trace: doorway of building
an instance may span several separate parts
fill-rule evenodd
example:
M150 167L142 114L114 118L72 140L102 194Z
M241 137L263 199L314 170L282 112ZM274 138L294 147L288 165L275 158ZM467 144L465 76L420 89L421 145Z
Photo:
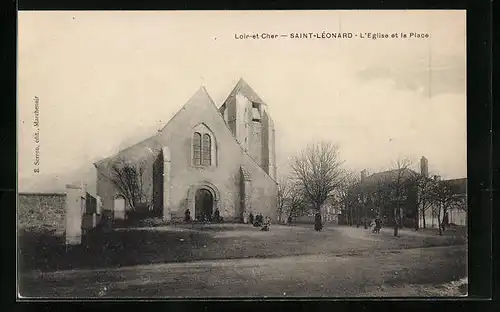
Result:
M209 221L212 219L213 211L213 196L211 192L206 189L198 189L195 196L195 216L197 220L204 221L204 220Z

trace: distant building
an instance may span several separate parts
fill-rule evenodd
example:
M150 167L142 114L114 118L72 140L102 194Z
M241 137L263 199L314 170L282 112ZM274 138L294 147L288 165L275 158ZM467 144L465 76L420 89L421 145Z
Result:
M338 223L340 218L341 210L339 206L333 203L329 202L328 202L320 209L322 217L322 221L325 223Z
M357 190L358 194L358 209L354 210L355 218L355 223L363 223L365 219L371 220L378 215L383 218L385 224L394 224L393 214L394 204L388 200L395 197L394 193L396 192L395 187L401 188L400 193L405 195L401 197L401 202L399 206L401 218L400 222L405 227L412 227L416 223L417 217L417 192L416 185L412 183L412 178L418 175L418 173L408 168L402 168L375 173L369 176L363 175Z
M331 197L320 207L320 212L322 220L322 223L331 223L335 224L339 222L341 211L339 205L337 205L335 200ZM294 220L294 222L299 223L314 223L315 217L317 211L311 207L310 209L306 210L303 215L297 216Z
M419 198L417 182L415 178L419 176L428 178L429 173L428 168L428 158L422 157L420 161L420 173L408 168L404 168L385 171L367 175L366 170L361 171L361 179L359 184L349 190L352 199L347 207L343 207L340 222L344 224L362 224L366 218L368 221L378 215L384 220L384 224L389 225L394 225L394 199L399 197L395 195L397 191L404 196L399 196L401 201L399 204L401 218L399 223L404 227L415 227L418 221L419 227L423 227L424 223ZM442 181L441 183L446 183L450 185L457 198L466 206L466 184L467 178ZM448 211L449 222L458 225L465 225L466 221L466 217L465 206L455 206ZM443 218L443 209L439 210L434 205L426 210L425 221L426 228L439 225L437 218L438 214Z
M457 179L445 180L451 188L457 200L456 206L448 211L449 217L449 223L451 224L463 226L467 225L467 178L461 178ZM441 207L438 212L438 207L432 205L426 210L425 215L425 228L437 228L439 224L438 216L443 217L443 210ZM424 219L422 213L420 213L419 223L419 227L424 227Z

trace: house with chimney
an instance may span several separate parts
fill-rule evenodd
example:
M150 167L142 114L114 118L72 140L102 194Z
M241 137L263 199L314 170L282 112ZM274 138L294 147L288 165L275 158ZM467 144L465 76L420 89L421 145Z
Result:
M386 226L393 226L396 221L394 213L398 216L398 224L403 227L413 228L417 227L437 227L439 223L438 217L443 217L444 213L443 208L436 204L424 203L422 199L423 194L418 184L420 179L429 178L428 161L427 157L421 157L419 172L409 168L405 167L379 172L368 175L366 170L362 170L360 181L348 191L350 199L342 211L340 218L342 224L363 224L365 220L369 221L378 215L383 219ZM455 204L448 211L448 220L450 224L466 225L466 190L467 178L460 179L444 180L438 182L447 185L456 199ZM426 205L427 209L422 209L422 205Z

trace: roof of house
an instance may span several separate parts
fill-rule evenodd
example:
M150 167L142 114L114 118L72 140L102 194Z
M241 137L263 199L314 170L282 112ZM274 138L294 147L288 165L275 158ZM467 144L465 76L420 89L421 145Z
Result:
M459 179L454 179L446 180L446 181L451 188L455 194L466 194L467 192L467 178L457 178Z
M395 169L381 172L375 173L365 178L365 182L368 183L374 183L384 181L394 181L398 176L399 172L401 172L401 177L406 178L412 177L413 176L418 173L410 169L406 168L401 168L403 169Z

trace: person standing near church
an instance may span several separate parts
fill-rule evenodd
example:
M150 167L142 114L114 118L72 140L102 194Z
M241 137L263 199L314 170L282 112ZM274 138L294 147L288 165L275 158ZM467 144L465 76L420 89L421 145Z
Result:
M323 226L322 227L321 215L320 213L316 213L315 218L315 224L314 226L316 231L321 231Z

